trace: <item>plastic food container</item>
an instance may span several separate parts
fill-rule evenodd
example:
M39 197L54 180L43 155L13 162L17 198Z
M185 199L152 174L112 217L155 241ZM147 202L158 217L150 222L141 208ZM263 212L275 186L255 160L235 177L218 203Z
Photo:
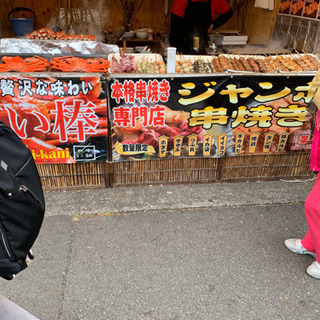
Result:
M135 31L135 36L140 39L146 39L148 35L148 29L146 28L142 29L139 29Z
M125 32L122 37L124 39L132 39L134 37L135 33L134 31L127 31L129 32Z

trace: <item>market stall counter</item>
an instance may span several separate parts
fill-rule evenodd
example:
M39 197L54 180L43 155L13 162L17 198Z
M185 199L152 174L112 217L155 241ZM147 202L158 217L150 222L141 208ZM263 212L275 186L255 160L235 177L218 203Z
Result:
M0 90L2 101L0 108L0 120L11 126L30 149L38 166L44 189L106 187L167 183L211 182L310 177L309 162L313 116L310 106L312 95L310 84L316 72L318 60L312 55L300 55L296 62L294 55L268 57L225 55L209 57L177 57L176 73L166 74L166 64L160 55L135 55L113 52L99 57L53 55L41 58L48 60L47 65L42 59L41 66L46 65L44 71L27 69L22 73L7 68L14 57L4 58L0 64L6 71L1 73ZM74 71L65 72L74 62L65 59L83 59L83 69L79 70L79 62L75 63ZM26 65L35 57L21 57Z
M111 122L111 132L112 160L115 164L113 183L119 185L149 183L234 181L306 177L312 175L309 169L309 156L313 118L308 112L308 105L311 100L310 82L315 75L311 73L299 74L245 74L216 74L211 75L195 74L133 75L111 75L107 81L109 101L109 114Z

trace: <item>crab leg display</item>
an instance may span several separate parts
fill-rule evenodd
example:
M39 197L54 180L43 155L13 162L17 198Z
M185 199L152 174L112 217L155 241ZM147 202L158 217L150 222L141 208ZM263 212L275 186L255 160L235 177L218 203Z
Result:
M65 72L100 72L107 73L110 66L110 62L106 59L100 58L99 57L91 59L78 58L73 56L64 56L62 57L55 57L51 62L51 66L53 70L57 70Z
M35 56L26 58L24 59L18 56L10 57L12 56L2 56L2 62L4 62L0 64L0 72L14 71L19 72L28 72L43 71L47 71L50 64L49 63L48 59L43 58L39 56Z

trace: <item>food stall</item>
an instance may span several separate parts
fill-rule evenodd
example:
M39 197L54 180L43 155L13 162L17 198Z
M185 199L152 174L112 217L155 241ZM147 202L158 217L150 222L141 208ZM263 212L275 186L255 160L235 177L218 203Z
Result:
M109 161L106 83L106 77L110 64L107 58L108 54L119 52L119 47L87 39L41 39L31 36L20 38L1 38L1 64L0 68L1 80L0 88L1 94L0 120L12 127L18 135L30 150L37 164L44 187L50 189L55 188L89 186L106 186L105 176ZM48 37L48 29L40 29L39 33ZM51 32L51 37L56 36Z
M118 169L114 174L115 183L120 185L145 183L159 182L216 181L232 181L262 179L273 179L309 176L309 153L311 145L312 115L308 113L308 105L312 97L310 83L320 63L313 55L306 54L292 55L257 56L221 55L210 57L189 56L177 57L175 74L110 74L107 84L109 94L109 115L111 122L111 133L112 159ZM145 170L142 163L147 162Z
M24 38L1 38L0 89L2 100L0 107L0 119L12 127L30 149L37 164L44 188L75 188L108 187L170 183L244 181L291 179L312 177L313 173L309 169L309 160L312 137L313 114L309 104L312 98L310 83L320 65L318 58L314 55L301 51L261 54L219 53L203 56L184 56L177 54L174 58L175 70L168 72L168 61L162 55L153 53L121 53L118 46L105 44L94 39L72 37L61 39L57 33L40 28L34 34Z

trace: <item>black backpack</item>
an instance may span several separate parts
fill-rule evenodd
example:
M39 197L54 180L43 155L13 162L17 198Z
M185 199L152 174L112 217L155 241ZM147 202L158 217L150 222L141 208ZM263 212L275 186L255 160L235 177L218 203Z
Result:
M30 250L38 235L44 218L45 204L43 192L39 175L30 150L23 143L13 130L0 121L0 276L8 280L13 279L14 275L25 269L33 258L33 256Z

